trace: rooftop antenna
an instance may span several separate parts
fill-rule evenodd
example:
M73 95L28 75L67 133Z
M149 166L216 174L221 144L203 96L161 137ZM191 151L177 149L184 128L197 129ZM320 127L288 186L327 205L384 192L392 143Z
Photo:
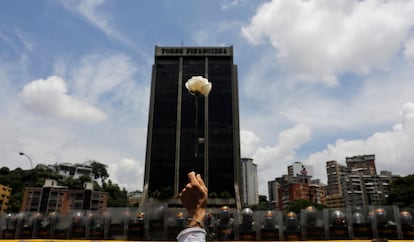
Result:
M183 46L183 41L181 41L181 46Z

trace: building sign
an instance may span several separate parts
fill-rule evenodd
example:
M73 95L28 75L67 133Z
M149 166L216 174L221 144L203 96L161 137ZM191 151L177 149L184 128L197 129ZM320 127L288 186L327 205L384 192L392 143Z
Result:
M156 47L155 51L155 55L158 56L195 56L199 55L200 56L232 56L232 47Z

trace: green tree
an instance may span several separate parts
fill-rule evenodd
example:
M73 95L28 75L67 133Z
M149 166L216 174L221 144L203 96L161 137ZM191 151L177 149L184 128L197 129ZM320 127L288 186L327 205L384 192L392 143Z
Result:
M79 179L82 184L82 187L84 183L88 182L92 182L92 180L90 176L86 175L83 175L79 177Z
M104 164L96 161L89 161L92 168L92 172L93 172L95 180L96 179L101 179L101 184L103 184L108 177L109 179L109 174L107 170L107 165Z
M231 197L230 193L228 191L224 191L220 193L219 197L222 198L227 199Z
M0 170L0 175L3 176L8 175L10 173L10 169L7 167L2 167Z
M20 211L22 199L23 199L23 191L21 191L13 192L12 190L12 194L11 194L9 203L8 208L7 210L10 212L16 213Z
M52 170L47 168L42 168L37 166L34 170L28 172L32 173L30 175L31 182L30 186L40 187L44 185L46 179L53 179L60 183L63 179L63 177Z
M7 168L3 167L1 170L3 171L3 175L0 176L0 184L4 185L9 186L12 190L7 211L10 212L17 212L20 210L22 197L23 195L23 190L25 186L30 185L30 180L27 178L31 176L29 176L27 171L24 171L20 168L15 168L17 169L11 171ZM7 169L8 170L10 171L6 173Z
M259 203L250 207L254 210L266 210L270 209L270 206L269 201L268 201L266 196L264 195L260 195L258 196L259 200Z
M301 209L304 209L308 207L309 206L313 206L317 209L320 210L324 208L326 208L326 206L321 204L315 203L308 200L303 199L299 199L297 200L291 201L287 208L286 207L286 211L292 211L296 213L299 213Z
M268 203L267 198L265 195L260 195L258 196L259 200L259 203Z
M217 198L218 196L216 192L213 192L209 194L208 197L211 198Z
M166 200L173 197L174 195L174 194L173 190L171 186L167 186L169 187L161 187L158 191L158 189L152 192L151 193L151 197L161 200L161 201Z
M107 183L104 183L103 187L103 191L108 193L109 198L108 199L108 207L127 207L128 205L128 201L127 192L124 187L121 191L120 187L109 179Z
M387 201L386 203L390 205L396 205L400 207L414 207L414 174L410 174L412 175L406 175L408 176L398 178L391 183L390 188L390 192L388 196Z

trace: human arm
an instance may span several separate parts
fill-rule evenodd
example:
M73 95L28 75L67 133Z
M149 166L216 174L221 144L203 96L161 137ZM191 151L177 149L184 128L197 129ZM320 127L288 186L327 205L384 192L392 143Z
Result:
M204 228L203 222L205 217L208 193L208 190L200 174L196 174L195 172L188 173L189 182L182 191L179 195L182 202L183 206L188 211L189 222L186 229L181 232L176 238L180 241L205 241L205 236L206 232Z

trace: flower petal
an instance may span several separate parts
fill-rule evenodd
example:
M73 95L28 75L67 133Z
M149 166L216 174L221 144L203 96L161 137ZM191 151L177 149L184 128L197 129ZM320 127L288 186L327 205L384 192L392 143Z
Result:
M209 82L205 84L200 88L199 92L204 96L207 97L212 88L212 84Z
M191 92L200 92L203 85L209 83L207 79L202 77L203 76L193 76L192 78L188 80L185 84L186 88Z

